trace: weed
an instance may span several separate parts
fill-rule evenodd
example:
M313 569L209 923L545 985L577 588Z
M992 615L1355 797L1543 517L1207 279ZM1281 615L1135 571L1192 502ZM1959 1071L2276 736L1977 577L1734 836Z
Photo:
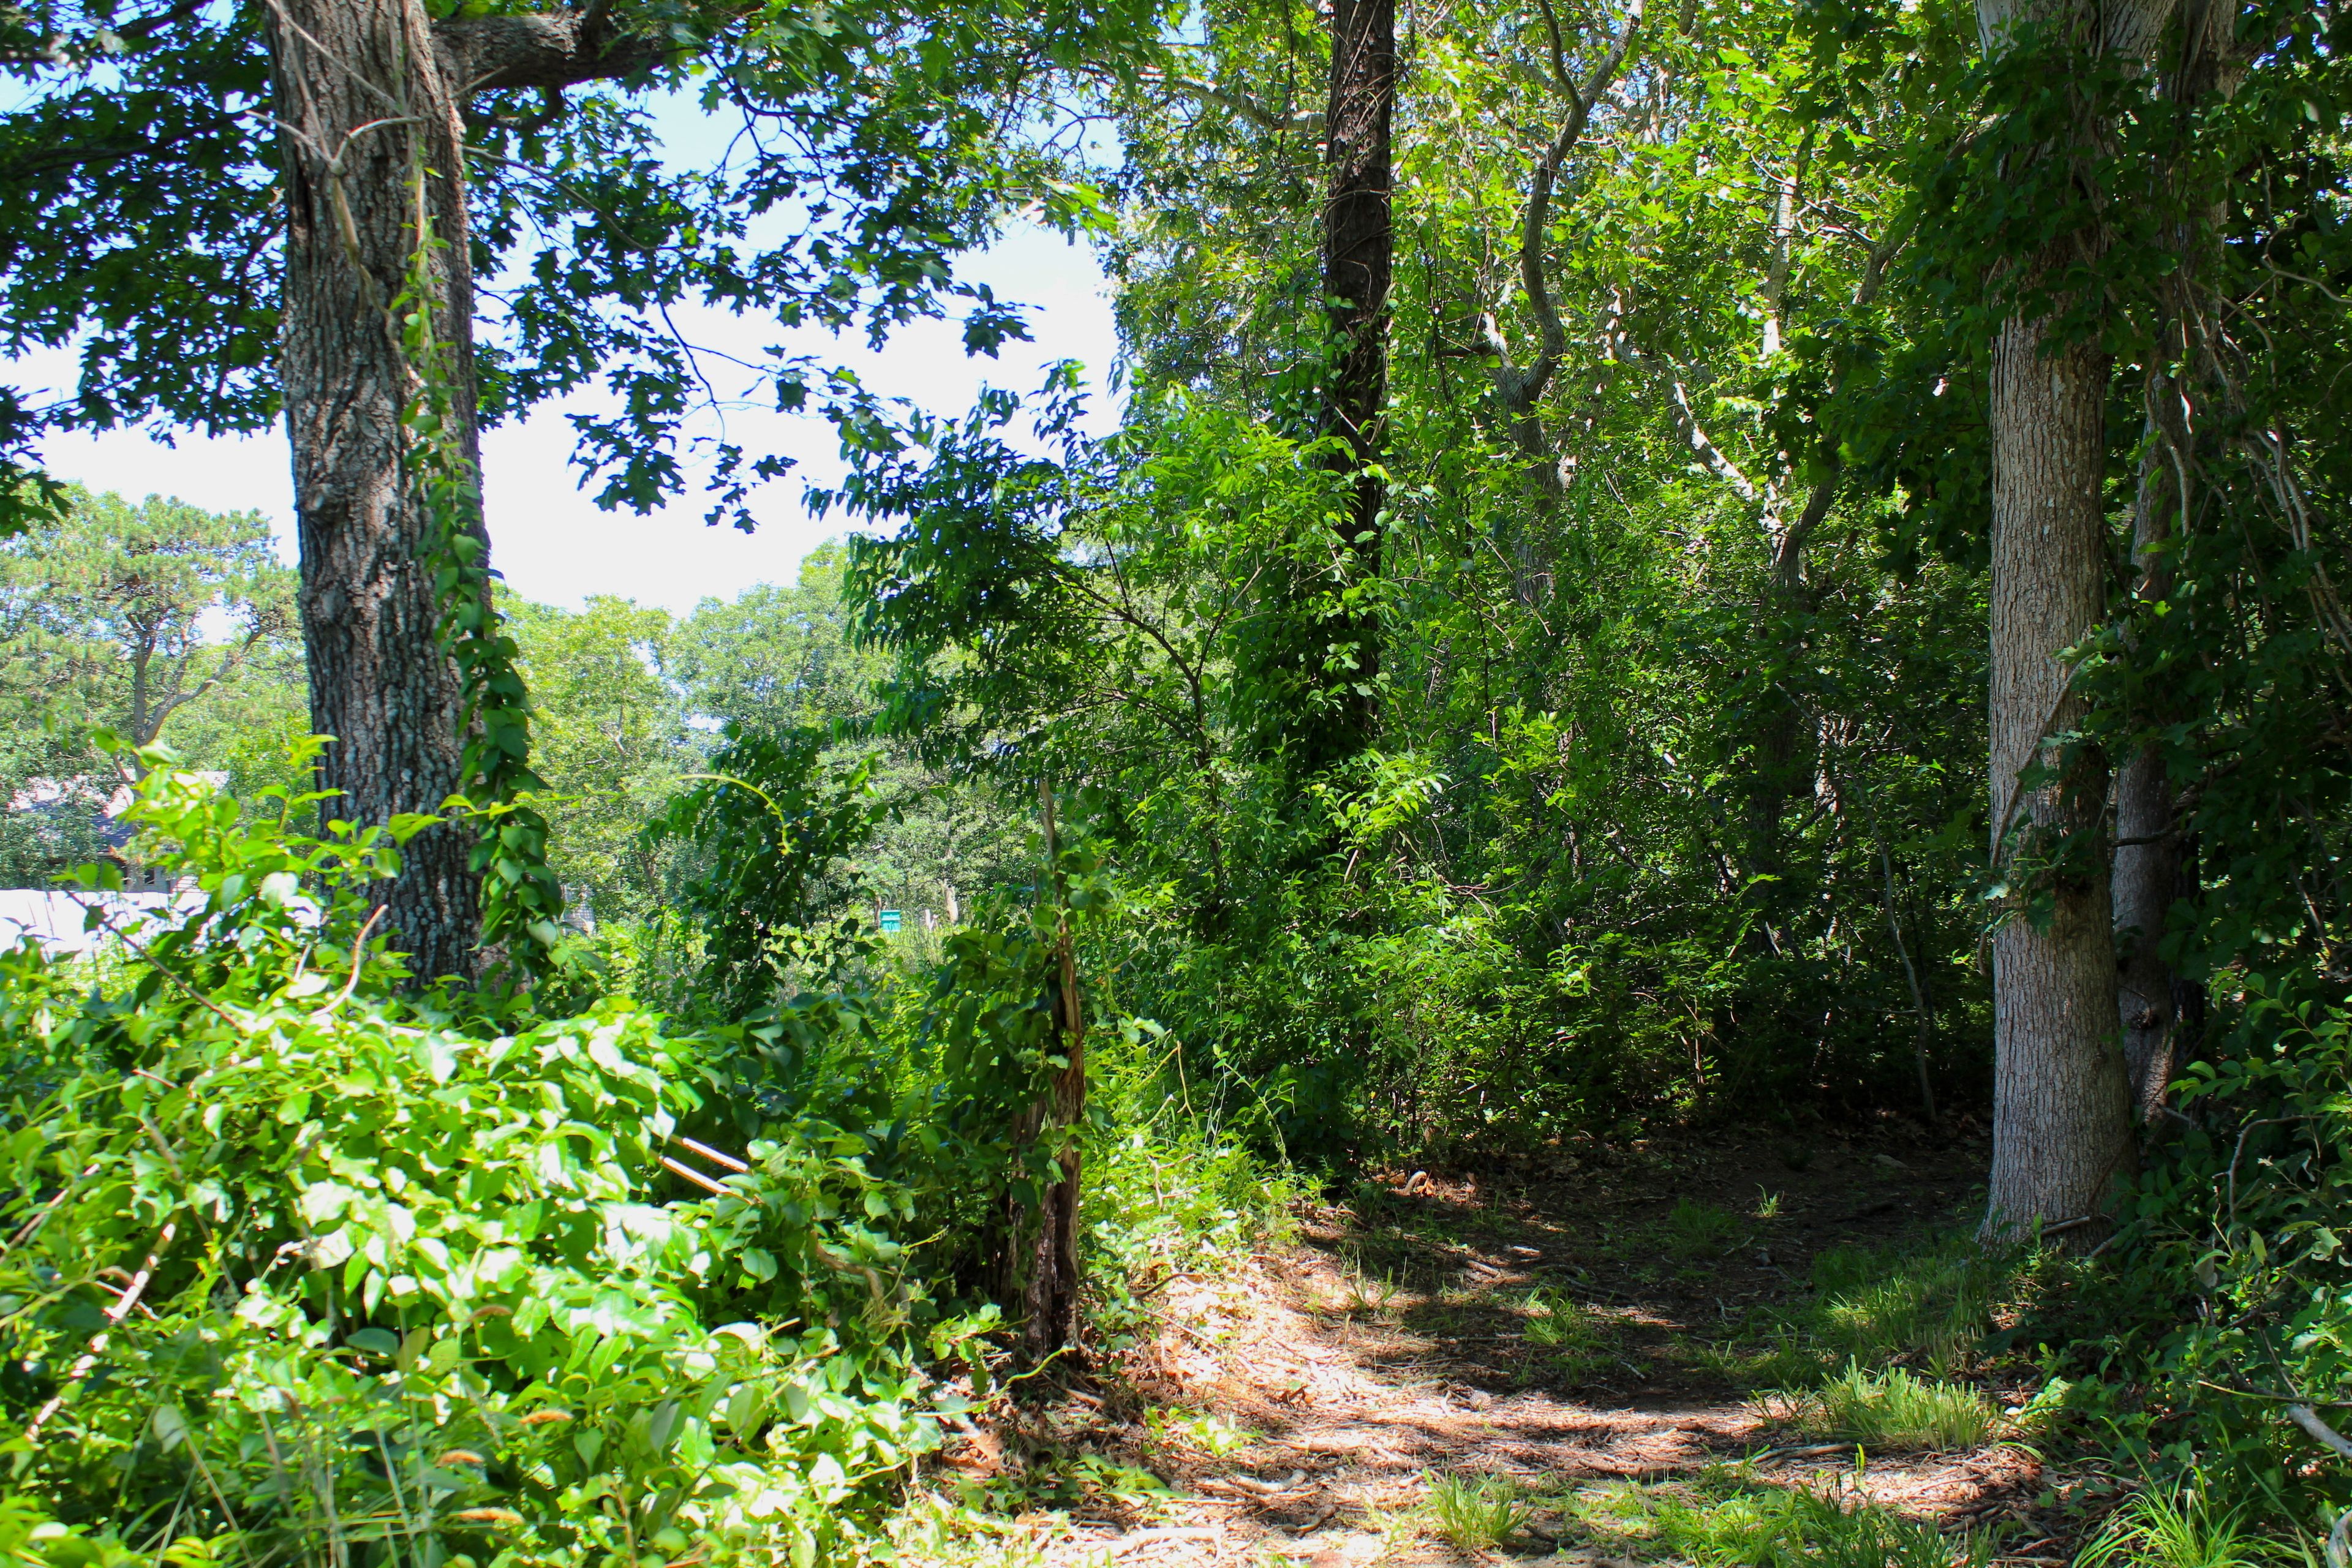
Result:
M1150 1436L1160 1444L1190 1447L1213 1458L1226 1458L1250 1446L1255 1435L1234 1426L1226 1417L1212 1413L1196 1413L1175 1406L1147 1411L1144 1423Z
M2000 1426L2000 1415L1990 1400L1975 1388L1920 1378L1900 1368L1874 1373L1850 1362L1844 1371L1811 1393L1782 1394L1777 1403L1795 1426L1817 1436L1851 1440L1868 1449L1919 1449L1945 1451L1973 1447L1990 1440Z
M2077 1568L2261 1568L2303 1560L2250 1537L2244 1532L2242 1510L2217 1510L2200 1488L2185 1486L2166 1491L2143 1491L2109 1517L2100 1534L2076 1561Z
M1432 1480L1422 1515L1428 1527L1463 1552L1484 1552L1509 1537L1526 1522L1530 1512L1517 1486L1506 1478L1491 1476L1468 1477L1449 1475Z
M1743 1228L1739 1218L1718 1207L1685 1199L1678 1202L1665 1221L1667 1248L1675 1258L1687 1260L1710 1252L1718 1252L1741 1236Z
M1759 1186L1758 1202L1751 1215L1758 1220L1770 1220L1779 1217L1780 1212L1782 1198L1780 1194L1770 1192Z
M1346 1309L1351 1316L1378 1316L1385 1314L1399 1295L1400 1287L1393 1278L1385 1272L1377 1281L1360 1272L1350 1271L1347 1280L1348 1298Z

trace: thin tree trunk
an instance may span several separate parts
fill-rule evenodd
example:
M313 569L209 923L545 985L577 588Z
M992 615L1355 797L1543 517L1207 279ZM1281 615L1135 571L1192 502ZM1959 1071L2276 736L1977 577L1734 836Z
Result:
M2176 976L2158 951L2168 911L2179 891L2182 856L2174 818L2174 792L2163 752L2151 743L2137 748L2125 761L2116 776L2114 916L2117 959L2117 1002L2129 1100L2137 1121L2154 1121L2173 1070ZM2168 536L2178 498L2161 430L2152 430L2151 466L2140 487L2135 515L2134 553L2141 573L2137 595L2146 602L2168 597L2171 583L2170 552L2159 547ZM2170 379L2158 374L2149 391L2152 400L2166 395Z
M2176 812L2176 795L2161 751L2151 743L2127 756L2117 778L2115 914L2118 956L2117 1004L2132 1107L2143 1124L2157 1120L2176 1064L2184 1008L2201 1017L2201 995L2157 951L2172 903L2196 893L2196 880ZM2133 553L2140 575L2135 596L2144 604L2159 604L2170 596L2176 528L2193 510L2194 441L2183 388L2167 370L2152 370L2146 389L2148 447L2135 504ZM2179 187L2193 171L2177 163L2159 171L2169 201L2179 204L2179 265L2165 286L2168 321L2163 351L2179 347L2194 375L2197 324L2203 317L2197 293L2199 277L2222 216L2217 202L2198 220L2199 194ZM2210 94L2232 95L2242 72L2231 37L2235 8L2214 0L2190 0L2184 7L2179 56L2164 84L2166 98L2185 107ZM2144 724L2160 725L2179 716L2153 681L2148 710L2134 716Z
M1327 184L1322 264L1330 331L1318 433L1342 442L1340 460L1355 477L1348 528L1354 582L1370 584L1381 571L1384 485L1371 468L1383 458L1386 438L1387 357L1392 256L1391 126L1396 88L1395 0L1333 0L1332 54L1327 127ZM1347 616L1340 635L1353 644L1354 670L1334 672L1332 737L1318 763L1332 763L1366 744L1376 722L1381 650L1377 616L1360 607Z
M1078 1251L1082 1163L1078 1136L1086 1099L1085 1019L1068 922L1066 889L1059 867L1057 826L1050 780L1041 787L1042 816L1055 920L1051 1055L1063 1058L1037 1100L1024 1110L1012 1132L1017 1160L1036 1165L1028 1173L1039 1195L1034 1215L1010 1192L1005 1195L997 1298L1017 1320L1022 1359L1032 1367L1075 1347L1076 1313L1081 1277ZM1040 1161L1040 1149L1053 1145L1053 1152Z
M1915 1064L1925 1120L1932 1126L1939 1121L1932 1087L1930 1059L1933 1033L1933 1016L1920 977L1901 931L1896 910L1895 882L1889 849L1882 837L1878 844L1883 873L1883 903L1889 933L1902 965L1914 1005L1916 1022L1915 1040Z
M434 263L437 335L453 348L459 412L473 460L472 298L457 106L443 81L425 8L414 0L285 0L273 7L272 40L288 215L282 374L292 458L312 726L335 739L320 762L321 786L341 792L327 814L367 826L402 812L435 812L460 785L462 689L438 636L442 615L434 580L432 520L403 473L401 415L411 395L410 371L390 312L417 250L415 181L421 177L439 247ZM411 839L384 902L389 923L420 979L471 973L478 925L478 878L467 868L471 837L462 826L445 824Z

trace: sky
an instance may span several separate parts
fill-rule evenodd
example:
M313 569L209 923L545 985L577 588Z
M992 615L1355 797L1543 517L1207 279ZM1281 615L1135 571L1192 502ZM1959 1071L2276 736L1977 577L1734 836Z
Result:
M684 613L707 595L730 599L757 582L793 582L803 555L842 531L838 523L808 517L799 500L804 481L824 482L841 472L832 427L820 418L756 411L726 413L724 433L752 455L778 451L800 460L793 475L761 491L753 508L762 525L751 534L701 521L708 503L692 486L665 510L648 515L598 510L568 460L573 437L564 411L597 408L601 397L586 393L484 434L484 494L495 568L527 598L576 609L590 595L613 595ZM900 329L878 353L866 352L862 335L835 340L818 331L780 335L783 343L852 367L881 396L909 398L935 414L963 413L983 383L1026 393L1038 385L1045 364L1068 357L1085 364L1098 430L1115 424L1117 403L1102 392L1118 346L1109 300L1092 252L1040 228L1019 226L957 266L959 277L990 285L999 298L1028 304L1031 342L1004 344L995 359L967 357L955 323L926 321ZM133 498L163 493L213 510L258 510L272 521L283 557L294 561L289 459L282 433L216 440L183 433L168 447L138 431L51 436L38 450L52 476ZM0 380L29 390L56 384L73 372L70 356L59 351L0 363ZM772 324L718 317L688 325L688 332L724 349L728 331L764 345L781 338ZM719 416L706 413L688 424L687 437L719 435Z

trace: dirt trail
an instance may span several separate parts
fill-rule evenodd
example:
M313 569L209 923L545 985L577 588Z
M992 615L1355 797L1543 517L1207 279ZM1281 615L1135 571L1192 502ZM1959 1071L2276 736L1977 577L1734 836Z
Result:
M1736 1337L1744 1315L1800 1300L1813 1257L1831 1247L1880 1247L1958 1215L1980 1178L1981 1145L1927 1148L1883 1139L1821 1149L1752 1148L1671 1163L1637 1150L1601 1165L1445 1181L1414 1173L1302 1215L1297 1238L1216 1279L1178 1275L1150 1294L1159 1336L1125 1357L1122 1373L1045 1410L1012 1447L1086 1455L1164 1478L1174 1496L1148 1500L1108 1482L1056 1513L1027 1516L1027 1537L1050 1563L1457 1564L1517 1557L1601 1564L1615 1562L1542 1508L1492 1552L1465 1552L1409 1519L1438 1477L1499 1475L1540 1496L1615 1479L1655 1482L1749 1458L1756 1481L1858 1494L1954 1528L2003 1515L2029 1521L2011 1563L2040 1563L2030 1526L2041 1466L2012 1447L1932 1457L1872 1456L1857 1481L1851 1449L1780 1444L1756 1404L1737 1390L1712 1348ZM976 1432L947 1455L950 1467L975 1479L1021 1466L999 1436Z

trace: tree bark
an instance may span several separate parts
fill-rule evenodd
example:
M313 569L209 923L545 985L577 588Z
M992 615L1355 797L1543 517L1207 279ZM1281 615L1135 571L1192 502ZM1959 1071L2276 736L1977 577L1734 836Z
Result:
M643 69L676 46L607 30L600 5L574 14L432 21L423 0L271 0L269 37L288 222L280 365L293 472L300 563L299 612L307 648L312 728L335 739L320 761L320 786L341 792L327 814L369 827L404 812L436 812L462 784L464 690L442 639L432 520L404 468L402 415L413 394L412 373L392 312L417 250L419 202L437 244L429 266L436 338L446 347L463 462L478 470L471 269L462 117L473 92L504 87L558 88ZM472 974L478 958L479 878L468 868L472 835L463 825L440 825L411 839L384 902L388 920L419 979Z
M2105 522L2098 492L2104 467L2105 356L2086 344L2049 342L2044 321L2013 317L2001 326L1993 354L1990 416L1993 460L1990 726L1990 788L1996 858L2016 858L2002 829L2015 826L2038 848L2101 833L2107 777L2097 757L2078 753L2055 779L2019 795L2021 773L2062 762L2050 737L2077 727L2086 709L2059 653L2080 641L2105 616ZM2102 849L2056 879L2046 925L2014 910L1994 934L1995 1131L1988 1231L1998 1233L2100 1213L2128 1145L2123 1061L2112 1029L2115 970L2109 887Z
M438 637L442 617L431 562L432 520L403 471L402 414L412 395L410 370L391 312L418 245L416 180L440 246L434 265L437 336L450 346L469 462L473 460L472 299L458 102L444 80L424 7L414 0L284 0L273 8L272 43L288 215L281 370L292 458L312 726L335 739L320 762L321 786L341 792L327 812L362 826L382 825L398 812L435 812L461 784L461 682ZM389 922L419 979L471 973L478 925L478 879L468 869L469 835L461 826L443 824L411 839L384 902Z
M1333 0L1331 70L1327 117L1327 184L1322 266L1330 337L1318 433L1342 443L1339 460L1355 476L1347 531L1355 583L1370 583L1381 572L1383 484L1373 469L1385 454L1389 304L1392 266L1391 127L1396 85L1395 0ZM1376 719L1381 652L1377 616L1360 606L1346 617L1339 635L1353 644L1355 669L1334 680L1335 735L1320 763L1336 762L1369 742Z
M2158 950L2172 904L2197 893L2197 879L2176 808L2176 795L2162 752L2153 744L2137 747L2118 770L2114 913L2119 958L2117 1002L2132 1106L2142 1123L2156 1121L2175 1068L2184 1014L2201 1016L2201 989L2175 972ZM2170 597L2175 530L2194 510L2194 435L2187 414L2189 399L2171 371L2158 365L2147 378L2147 444L2134 512L2133 554L2139 575L2135 595L2144 605L2159 604ZM2182 160L2158 170L2168 203L2177 204L2179 263L2163 288L2167 321L2160 352L2178 349L2192 377L2197 374L2202 307L2197 296L2199 277L2221 220L2220 205L2181 185L2194 174ZM2236 11L2217 0L2186 0L2179 53L2163 85L2166 99L2186 107L2210 94L2231 97L2242 72L2231 36ZM2179 715L2157 689L2135 720L2146 726L2162 725Z
M2021 307L1998 328L1991 363L1990 800L1994 859L2013 868L2012 881L2043 880L2050 906L2039 919L2014 906L1993 936L1995 1037L1994 1150L1985 1234L1993 1237L2102 1215L2133 1149L2124 1060L2116 1029L2116 969L2111 879L2103 822L2107 780L2104 760L2084 751L2063 757L2052 737L2077 728L2087 709L2059 655L2102 622L2106 610L2104 403L2110 363L2096 346ZM2171 0L2093 5L2086 0L1977 0L1980 42L1990 57L2011 47L2021 26L2040 26L2046 43L2139 66L2152 50ZM2014 266L2021 301L2039 280L2102 255L2105 242L2095 226L2060 236ZM2063 141L2026 155L2069 163L2095 156L2107 130L2084 107ZM2053 872L2017 866L2021 850L2036 858L2064 844L2069 851ZM2039 763L2055 776L2026 790L2020 774ZM2066 1242L2077 1245L2104 1230L2097 1224L2071 1226Z

